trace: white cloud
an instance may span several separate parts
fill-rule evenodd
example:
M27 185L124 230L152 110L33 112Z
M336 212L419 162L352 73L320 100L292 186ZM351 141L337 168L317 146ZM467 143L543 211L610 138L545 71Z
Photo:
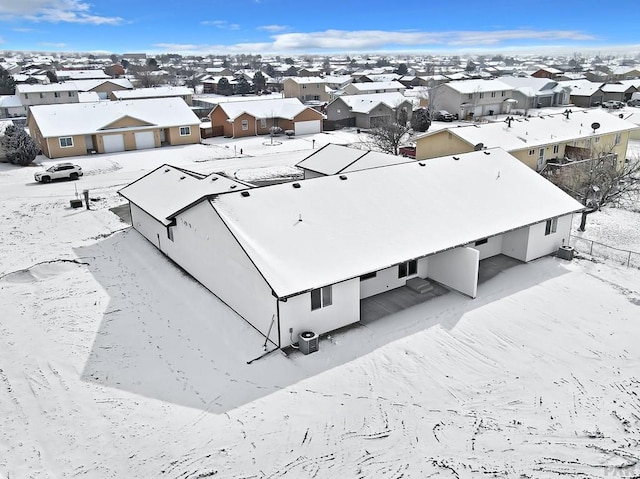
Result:
M123 23L123 19L119 17L111 17L96 15L91 10L91 5L80 0L3 0L0 4L0 18L22 18L37 22L46 22L59 23L57 22L92 24L100 25L104 24L111 25L115 25Z
M210 26L214 26L221 29L234 30L238 30L240 27L240 25L235 23L230 23L225 20L209 20L207 21L200 21L201 25Z
M288 29L290 27L283 25L277 25L273 24L275 25L267 25L258 27L257 29L269 32L274 33L280 32Z
M523 29L519 30L426 32L418 31L404 31L398 32L370 30L358 31L329 30L321 32L274 34L269 42L246 42L233 44L197 45L156 44L155 47L164 48L168 51L180 51L184 53L200 53L217 52L230 54L255 52L288 53L321 51L332 52L360 52L425 49L431 47L443 48L447 47L456 48L508 47L515 42L563 42L592 41L596 39L594 36L577 31L567 31ZM207 24L218 26L226 25L226 21L214 21ZM172 45L179 47L189 47L170 49Z
M67 44L66 43L46 42L43 42L39 43L39 45L47 47L58 48L63 48L67 46Z

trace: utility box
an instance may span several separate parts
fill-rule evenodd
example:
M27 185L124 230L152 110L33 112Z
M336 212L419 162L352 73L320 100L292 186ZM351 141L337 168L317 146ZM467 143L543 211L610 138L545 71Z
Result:
M557 257L558 257L565 260L571 261L574 257L574 248L571 246L566 246L566 245L560 247L557 252Z
M319 350L319 336L315 333L310 331L306 331L299 334L299 340L298 345L301 352L306 355L310 354Z
M70 207L73 208L78 208L82 207L83 203L81 199L74 199L70 200Z

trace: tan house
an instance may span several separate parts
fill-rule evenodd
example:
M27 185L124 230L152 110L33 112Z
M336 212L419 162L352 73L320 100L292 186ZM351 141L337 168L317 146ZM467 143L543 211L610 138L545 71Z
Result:
M323 115L312 108L304 105L296 98L281 98L277 99L242 101L221 103L215 106L209 115L211 120L213 136L242 137L269 134L273 127L279 128L285 131L293 131L295 135L318 133L322 132Z
M77 88L79 92L95 92L101 100L108 100L111 92L123 90L131 90L134 88L130 80L126 79L111 79L107 80L93 79L89 79L85 80L76 80L72 82Z
M507 121L447 128L442 130L426 133L416 138L416 159L428 159L442 156L459 154L487 148L501 147L534 170L541 171L547 163L562 163L573 160L590 158L594 154L610 154L621 166L625 160L630 133L638 128L638 126L600 109L567 111L562 113L526 118L521 117Z
M161 87L142 88L127 90L115 90L111 92L109 96L111 100L133 100L159 98L181 98L186 104L191 106L193 102L193 89L186 87L180 87L165 86Z
M283 85L285 98L296 98L302 102L327 102L331 99L329 94L326 80L319 77L291 77L284 80Z
M39 105L30 108L27 121L32 137L39 143L44 154L51 159L95 153L106 153L153 148L168 145L178 145L200 143L200 121L183 100L178 98L162 98L130 101L82 103L59 105Z

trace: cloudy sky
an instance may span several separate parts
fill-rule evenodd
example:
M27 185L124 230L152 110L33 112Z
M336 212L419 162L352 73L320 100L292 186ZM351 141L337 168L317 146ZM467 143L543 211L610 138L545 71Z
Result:
M83 0L0 0L0 50L80 51L131 52L200 54L204 53L303 54L378 52L436 52L551 51L560 49L569 52L601 48L603 53L622 47L638 54L640 42L637 0L617 0L610 13L605 12L607 2L587 0L562 2L542 0L535 2L493 0L481 1L444 1L412 0L400 2L389 0L298 1L282 0L158 0L153 2L140 0L96 0L90 3Z

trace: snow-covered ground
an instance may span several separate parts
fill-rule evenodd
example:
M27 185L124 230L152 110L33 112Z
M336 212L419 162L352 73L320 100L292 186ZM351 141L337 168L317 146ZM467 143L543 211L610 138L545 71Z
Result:
M282 145L263 146L264 138L116 154L74 158L87 174L79 181L37 185L32 180L35 169L0 164L0 443L0 478L129 477L205 478L290 478L559 477L629 477L640 472L640 271L600 262L543 259L508 269L480 286L475 301L453 292L368 325L349 328L321 341L319 352L309 356L274 353L248 364L263 353L263 338L211 294L168 261L158 251L108 210L122 201L115 191L163 162L197 170L261 177L259 169L285 171L325 142L344 143L360 141L353 131L282 140ZM585 237L637 248L640 214L607 209L590 216ZM91 211L68 207L77 190L90 189Z

